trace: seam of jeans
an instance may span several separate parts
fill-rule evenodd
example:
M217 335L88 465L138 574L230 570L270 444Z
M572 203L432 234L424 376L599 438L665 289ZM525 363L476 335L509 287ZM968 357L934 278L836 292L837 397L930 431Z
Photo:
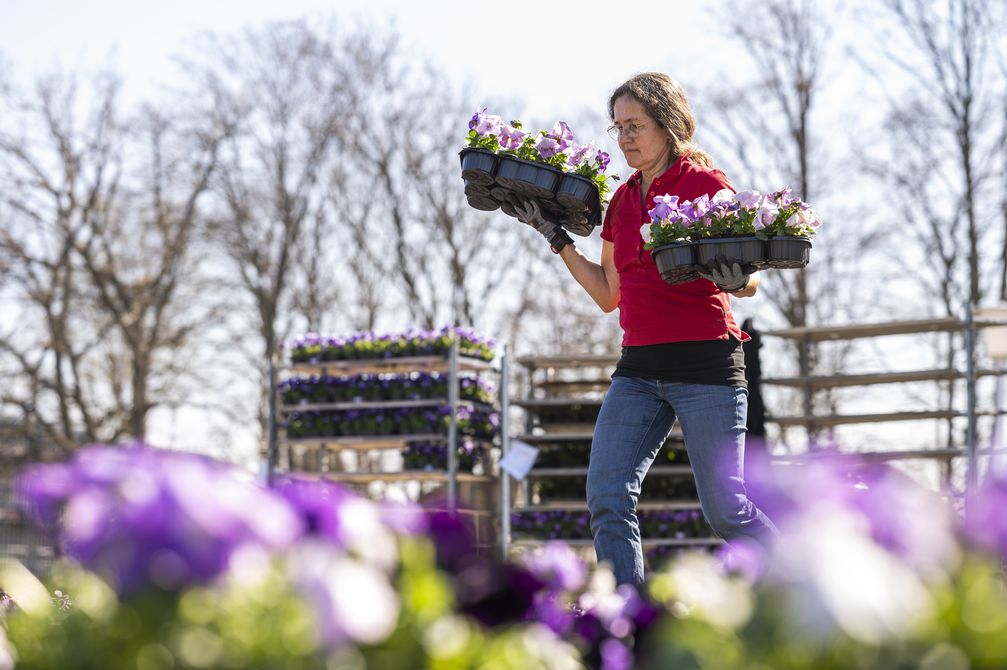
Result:
M642 434L634 450L629 473L623 479L628 482L628 477L635 472L641 461L640 453L642 447L647 443L647 437L652 430L658 418L659 409L652 416L649 424L646 429ZM633 512L636 512L637 503L634 503ZM662 397L661 401L666 403ZM641 484L641 493L642 491L642 481Z

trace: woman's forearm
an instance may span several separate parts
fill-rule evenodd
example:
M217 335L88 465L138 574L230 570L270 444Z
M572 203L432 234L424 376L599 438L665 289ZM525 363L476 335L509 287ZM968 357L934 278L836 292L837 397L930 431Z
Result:
M617 277L614 270L606 272L604 261L600 264L593 262L571 244L563 248L559 254L575 279L580 284L603 311L607 313L612 311L618 307L620 297Z

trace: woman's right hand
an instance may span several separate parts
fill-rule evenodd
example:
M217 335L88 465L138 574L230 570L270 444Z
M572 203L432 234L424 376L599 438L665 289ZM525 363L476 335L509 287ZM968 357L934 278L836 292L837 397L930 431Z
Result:
M548 239L550 238L558 226L555 222L550 221L542 214L541 209L536 199L532 198L526 198L519 203L515 208L518 220L529 225L535 229Z
M527 198L515 206L518 220L531 226L548 241L553 252L558 253L565 246L574 242L557 222L551 221L544 216L536 199L532 198Z

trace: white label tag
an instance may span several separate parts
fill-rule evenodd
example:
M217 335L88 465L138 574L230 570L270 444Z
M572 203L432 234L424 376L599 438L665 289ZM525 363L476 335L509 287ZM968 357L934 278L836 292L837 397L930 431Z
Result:
M512 440L506 453L500 462L500 467L517 480L521 481L526 477L532 468L539 453L538 449L526 443L516 440Z

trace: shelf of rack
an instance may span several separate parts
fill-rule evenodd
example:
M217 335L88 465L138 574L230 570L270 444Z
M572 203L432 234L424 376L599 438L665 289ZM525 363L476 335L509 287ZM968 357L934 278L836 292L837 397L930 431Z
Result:
M602 393L607 391L611 384L611 378L606 378L602 379L568 380L548 380L542 381L537 384L537 389L542 390L547 397L543 399L562 399L562 397L557 397L556 394L561 393L579 394L596 393Z
M566 500L568 501L556 500L543 503L528 505L517 504L512 508L512 512L535 512L558 511L587 511L586 501ZM652 500L638 502L637 511L675 511L698 510L702 508L699 500L675 500L659 501Z
M558 398L538 399L534 398L528 398L512 401L513 405L529 409L580 406L587 406L600 407L603 401L599 399Z
M449 358L445 356L428 356L362 360L325 361L306 363L290 363L280 368L281 372L289 372L300 374L343 376L365 374L404 374L416 372L428 373L433 372L446 373L450 371ZM458 372L472 372L497 371L493 363L469 357L458 356Z
M397 482L406 481L435 482L446 482L450 478L446 471L437 471L415 470L413 471L385 472L328 472L320 473L325 479L339 482L360 484L375 481ZM471 473L459 472L455 475L459 483L474 483L491 484L497 481L496 477L485 475L476 475Z
M426 434L371 436L283 438L280 441L289 446L316 447L326 447L338 449L348 449L364 451L374 449L390 449L405 448L407 442L423 442L446 441L447 435L436 433ZM466 439L493 447L493 441L489 439L460 435L459 439Z
M507 419L501 411L499 433L489 437L474 437L463 432L457 407L497 412L507 405L501 393L488 402L463 397L462 380L491 375L498 380L501 391L507 388L508 354L490 361L463 355L456 340L448 351L430 355L350 360L319 360L272 365L271 421L270 468L275 468L286 458L284 470L299 476L338 482L355 487L367 486L368 494L378 495L388 485L408 484L408 490L415 494L414 484L420 484L419 491L423 496L438 491L446 495L443 500L433 498L427 502L454 512L480 518L476 527L477 543L497 542L500 507L492 504L493 491L498 490L499 479L493 469L497 459L491 452L506 443ZM422 424L415 433L397 434L289 436L281 424L299 414L306 415L348 412L415 410L435 409L447 409L444 426ZM378 385L392 375L412 378L433 373L441 375L440 386L426 391L447 397L417 398L404 393L397 399L383 399L398 391L369 388L361 389L360 398L329 402L310 401L284 404L280 381L318 382L320 377L346 378L357 377L364 383ZM401 463L386 452L405 449L410 442L444 444L447 448L447 465L437 469L402 470ZM486 474L459 471L460 459L455 447L472 442L487 447ZM331 458L334 452L357 452L356 466L349 462L353 459ZM459 498L459 486L465 492L468 502L479 509L467 509ZM384 423L384 429L408 429L407 424ZM381 458L365 459L368 451ZM329 471L333 466L351 471ZM321 458L328 451L330 458Z
M581 432L559 433L522 434L513 436L512 439L532 444L536 443L561 442L574 442L591 441L594 432L582 431Z
M300 412L323 411L359 410L370 409L390 409L436 407L444 407L449 405L449 399L425 399L421 400L373 401L310 404L282 405L278 406L278 412L285 414ZM458 400L458 406L466 406L493 409L493 405L479 401L467 400Z
M593 434L594 423L586 422L572 422L568 423L549 423L535 426L542 431L544 435L564 435L575 434L579 435L589 433Z
M530 478L557 477L586 476L588 472L587 466L580 467L536 468L530 471L526 477ZM648 472L648 477L655 476L693 475L692 467L683 465L681 466L652 466Z
M526 411L523 434L511 435L512 439L546 449L563 451L592 441L595 425L593 421L584 421L590 416L588 410L601 407L603 402L601 395L612 385L607 373L618 363L619 355L581 355L529 356L516 359L527 371L527 383L521 398L510 402ZM543 489L533 496L533 489L553 478L585 477L587 473L587 453L583 452L583 462L563 467L539 467L532 470L517 486L519 493L510 511L519 514L549 511L587 512L586 502L581 500L548 499ZM640 512L655 511L702 510L698 500L653 500L646 497L636 507ZM693 477L690 465L654 465L647 475ZM673 444L667 448L679 449L683 439L680 425L676 422L666 441ZM568 417L579 421L562 421L564 408L576 408ZM530 544L538 541L519 537L514 539L514 545ZM658 538L645 539L644 543L649 546L669 541ZM593 393L592 397L579 397L577 393ZM697 540L701 543L711 543L707 540ZM590 544L590 540L584 540L582 544Z
M563 431L523 434L512 436L513 439L525 442L530 444L539 443L580 441L591 441L593 437L593 427L592 430ZM680 439L682 436L680 425L677 421L669 434L670 438Z

